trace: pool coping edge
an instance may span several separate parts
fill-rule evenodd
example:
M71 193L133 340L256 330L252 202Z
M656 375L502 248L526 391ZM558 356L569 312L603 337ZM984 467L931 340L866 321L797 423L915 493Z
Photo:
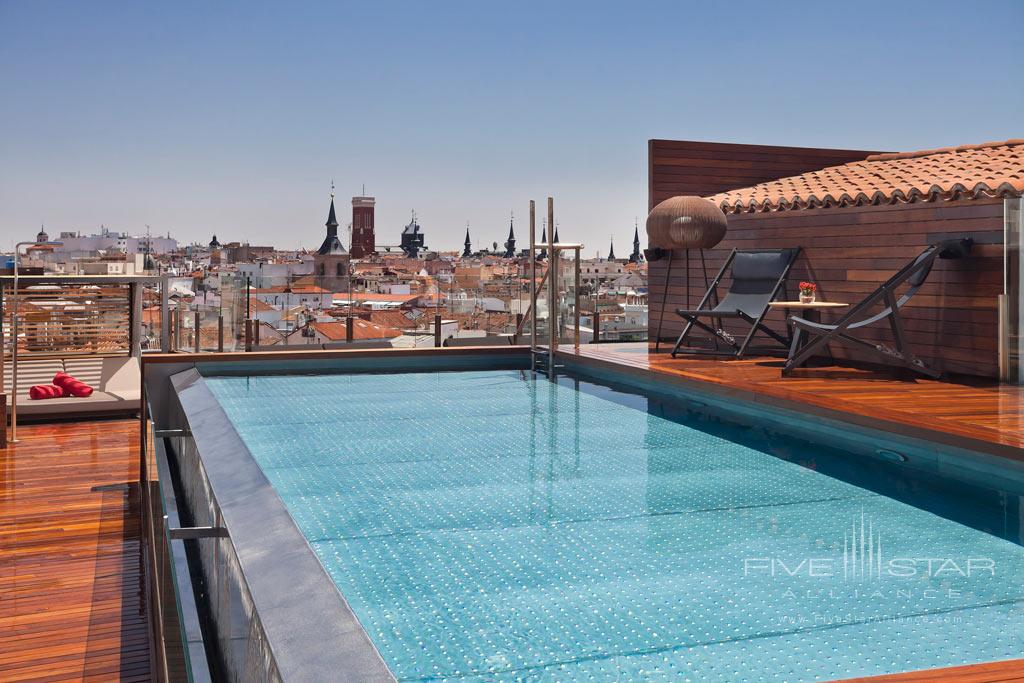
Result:
M271 484L200 373L192 367L170 377L172 389L177 394L201 459L204 472L231 542L278 674L285 681L323 680L364 681L396 680L389 668Z

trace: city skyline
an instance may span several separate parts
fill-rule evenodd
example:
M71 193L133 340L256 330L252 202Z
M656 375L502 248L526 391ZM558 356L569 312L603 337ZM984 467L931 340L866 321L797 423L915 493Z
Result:
M0 171L0 242L5 250L45 225L51 236L67 230L169 231L183 243L218 239L314 250L322 237L332 178L341 204L363 190L377 198L377 241L393 244L414 209L431 249L460 250L468 220L475 248L504 242L510 210L515 210L518 237L525 239L528 201L553 195L562 238L585 242L587 255L607 250L610 233L622 252L631 243L635 218L643 222L647 207L647 139L662 138L901 151L1015 137L1024 97L1019 88L992 86L999 76L983 65L1024 66L1013 30L1024 14L1021 4L1005 2L988 13L947 20L953 6L878 5L861 12L885 17L900 31L849 31L845 8L791 4L784 10L752 3L731 3L728 10L661 2L629 7L572 4L499 6L311 3L296 7L243 4L138 8L127 4L0 3L0 72L7 100L0 113L5 163ZM950 81L959 82L957 97L949 97Z

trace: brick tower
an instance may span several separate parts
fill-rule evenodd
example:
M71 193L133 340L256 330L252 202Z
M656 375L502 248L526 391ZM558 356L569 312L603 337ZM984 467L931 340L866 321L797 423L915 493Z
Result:
M351 254L352 258L364 258L375 253L374 213L375 197L357 196L352 198L352 223Z

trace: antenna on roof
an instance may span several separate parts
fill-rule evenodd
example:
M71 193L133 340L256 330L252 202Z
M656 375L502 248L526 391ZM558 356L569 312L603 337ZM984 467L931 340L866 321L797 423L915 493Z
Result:
M366 196L365 189L365 183L363 183L362 186L362 196Z
M331 191L330 195L332 199L334 198L335 194L335 185L334 180L332 177L331 184Z

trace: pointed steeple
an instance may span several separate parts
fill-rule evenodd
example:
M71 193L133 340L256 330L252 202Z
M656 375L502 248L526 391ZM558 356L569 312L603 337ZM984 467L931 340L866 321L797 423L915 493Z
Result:
M505 248L504 258L515 258L515 245L516 241L513 228L514 214L510 218L510 228L508 238L504 244Z
M336 219L334 200L333 193L332 194L330 203L329 214L325 224L329 231L333 231L335 235L337 232L337 228L339 224Z
M638 219L635 223L635 230L633 244L633 250L629 260L632 263L639 263L642 259L640 249L640 241L638 231Z
M463 258L470 257L472 252L471 251L471 240L469 232L469 225L467 220L467 226L465 239L464 244L464 249L462 255Z
M331 189L329 214L326 222L327 232L325 239L317 252L322 255L335 255L347 253L337 236L338 223L336 217L334 201L334 184L332 180Z
M560 242L558 229L558 225L557 220L555 224L555 229L554 236L553 240L556 244Z
M547 245L546 226L546 220L542 222L542 235L540 241L541 245ZM546 258L547 254L547 249L541 249L537 256L537 260L542 260Z
M608 258L607 260L611 261L615 260L614 247L614 242L612 237L610 244L610 248Z

